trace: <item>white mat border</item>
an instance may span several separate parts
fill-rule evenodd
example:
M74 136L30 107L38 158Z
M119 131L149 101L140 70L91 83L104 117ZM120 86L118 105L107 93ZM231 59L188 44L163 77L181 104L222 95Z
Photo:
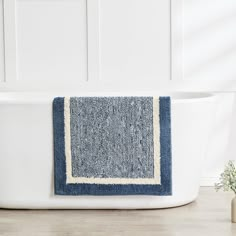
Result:
M130 184L141 184L156 185L161 183L160 170L160 133L159 110L159 97L153 97L153 118L154 140L154 178L132 178L134 179L128 178L97 178L75 177L72 176L72 166L71 143L70 110L70 97L64 97L64 116L65 138L65 146L66 168L66 184L123 184L121 185Z

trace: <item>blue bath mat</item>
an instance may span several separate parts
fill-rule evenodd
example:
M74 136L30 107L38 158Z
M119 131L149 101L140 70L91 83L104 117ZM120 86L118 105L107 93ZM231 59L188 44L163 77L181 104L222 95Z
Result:
M171 181L171 150L170 97L71 97L69 98L55 98L53 104L54 142L54 170L55 194L60 195L171 195L172 190Z

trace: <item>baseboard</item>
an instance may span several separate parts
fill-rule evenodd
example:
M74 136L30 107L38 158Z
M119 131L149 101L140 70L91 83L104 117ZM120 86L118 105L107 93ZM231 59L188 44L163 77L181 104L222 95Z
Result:
M219 177L204 177L201 179L200 186L214 186L215 183L219 181Z

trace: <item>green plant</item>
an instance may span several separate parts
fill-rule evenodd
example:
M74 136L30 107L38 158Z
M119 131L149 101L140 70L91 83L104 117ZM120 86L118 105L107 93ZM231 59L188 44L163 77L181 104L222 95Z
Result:
M233 162L234 161L229 161L227 165L225 167L224 171L220 176L219 182L215 184L215 188L217 192L219 190L222 189L224 191L233 191L236 195L236 168Z

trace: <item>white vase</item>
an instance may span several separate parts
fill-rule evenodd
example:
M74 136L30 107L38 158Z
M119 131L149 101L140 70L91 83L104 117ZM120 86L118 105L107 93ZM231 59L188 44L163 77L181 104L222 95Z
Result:
M232 223L236 223L236 196L232 199L231 204L231 219Z

